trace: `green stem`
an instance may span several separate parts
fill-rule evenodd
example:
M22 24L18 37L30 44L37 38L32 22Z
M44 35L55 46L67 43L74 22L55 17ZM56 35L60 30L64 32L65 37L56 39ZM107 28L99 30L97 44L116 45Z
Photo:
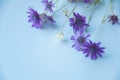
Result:
M101 3L101 0L95 0L93 4L92 3L93 6L88 20L88 25L90 23L92 16L92 15L94 11L95 6L96 6Z
M95 40L97 40L97 38L99 35L99 33L102 29L102 27L101 27L104 22L105 24L106 20L106 16L108 9L110 5L110 2L108 6L106 9L102 19L100 24L96 32ZM111 0L110 1L111 3Z
M95 6L93 4L92 9L90 15L88 19L88 25L90 23L92 16L94 9Z
M87 14L85 14L89 12L87 12L89 8L88 4L86 7L85 5L85 8L83 12L83 14L87 16Z
M70 3L67 3L64 5L53 13L52 16L53 16L62 9Z
M110 0L110 10L113 15L114 12L112 4L112 1L114 0Z

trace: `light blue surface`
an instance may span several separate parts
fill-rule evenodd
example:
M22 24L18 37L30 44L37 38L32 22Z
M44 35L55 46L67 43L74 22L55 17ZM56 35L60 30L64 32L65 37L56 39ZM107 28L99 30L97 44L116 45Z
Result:
M38 30L34 28L32 28L30 23L27 22L27 18L28 14L26 14L26 12L29 6L32 6L40 12L43 12L43 10L39 0L0 0L0 80L120 80L120 27L119 25L111 26L111 25L107 23L102 26L101 34L98 40L98 41L102 41L102 46L106 46L106 52L103 56L103 58L99 58L99 59L95 61L91 61L90 58L85 58L84 55L79 52L78 52L73 48L70 46L73 44L69 39L72 34L72 30L67 23L65 28L64 29L65 39L68 41L64 42L60 42L56 39L56 35L59 30L59 29L65 20L65 16L61 12L55 15L55 17L57 20L57 28L52 28L52 26L48 26L48 25L42 30ZM93 34L90 38L94 39L94 35L97 28L100 23L100 21L102 18L106 7L108 3L108 0L102 0L104 1L102 5L95 10L91 23L91 28L89 32ZM114 12L120 16L120 0L114 0L113 4L115 9L115 11ZM76 11L82 12L80 13L83 14L83 10L85 6L84 4L80 4L77 8ZM66 4L64 0L60 0L60 1L57 7L58 8L64 4L62 3ZM68 8L69 9L71 9L74 4L70 4Z

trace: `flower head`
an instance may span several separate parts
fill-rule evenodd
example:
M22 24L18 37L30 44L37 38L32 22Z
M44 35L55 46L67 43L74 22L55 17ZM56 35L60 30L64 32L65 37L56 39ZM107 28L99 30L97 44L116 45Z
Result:
M117 23L118 23L119 19L118 16L113 14L114 15L111 15L108 17L109 19L108 23L109 22L113 23L111 24L113 25Z
M79 14L80 13L75 13L74 11L73 16L74 17L69 19L70 23L70 26L72 26L74 31L77 32L83 33L84 31L88 26L88 24L86 22L86 17Z
M41 30L42 26L43 23L48 21L54 23L55 21L52 16L48 16L47 14L43 13L39 14L38 12L31 8L30 7L28 12L26 12L30 15L28 16L29 20L28 21L34 24L32 24L32 27L39 28L40 28Z
M84 49L82 50L85 55L86 53L86 57L90 56L92 60L96 60L98 57L98 56L102 57L102 53L104 53L104 49L106 49L104 47L100 47L101 42L100 44L100 42L96 43L95 43L91 41L87 42L84 46Z
M75 43L71 46L76 48L74 49L77 49L79 51L83 49L85 44L86 44L86 43L88 39L87 39L90 35L91 34L86 35L86 36L82 34L76 34L76 35L71 37L71 40L75 41L73 42Z
M52 1L44 0L41 2L44 4L45 8L46 11L53 12L52 6L53 7L54 7L54 3Z
M38 28L41 28L42 20L39 13L35 10L31 8L29 8L29 11L27 13L29 14L28 18L29 18L28 22L34 23L32 25L32 27Z

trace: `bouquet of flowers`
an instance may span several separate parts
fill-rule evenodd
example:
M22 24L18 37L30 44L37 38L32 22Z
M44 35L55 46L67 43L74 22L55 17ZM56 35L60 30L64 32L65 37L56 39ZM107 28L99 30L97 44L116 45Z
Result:
M71 39L73 42L72 48L73 47L78 51L83 52L81 53L85 54L85 57L89 57L92 59L90 60L95 60L99 57L102 57L102 55L105 51L105 47L101 47L101 42L96 42L96 36L94 41L90 39L91 33L88 33L87 30L91 27L90 23L91 23L92 16L95 9L103 3L103 1L101 0L69 0L67 1L68 3L62 6L58 9L55 12L53 8L56 8L56 6L59 2L59 0L54 1L46 0L42 0L41 3L42 5L43 3L44 12L42 13L38 13L34 8L30 7L29 8L27 12L28 14L28 22L32 23L32 27L36 28L37 29L43 29L43 24L46 24L50 22L52 24L57 24L56 19L57 19L54 15L58 13L59 13L59 11L63 10L63 12L66 17L66 19L59 31L57 35L57 38L61 40L63 40L64 35L63 30L63 29L65 26L66 22L69 22L69 26L72 27L72 28L74 35L71 35L70 41ZM96 34L94 35L98 36L98 33L102 27L101 23L102 24L103 24L107 22L111 23L111 25L119 25L119 19L118 15L114 13L114 8L112 4L113 0L108 0L108 5L106 9L105 8L105 13L102 17L102 19L99 26ZM83 3L87 5L87 7L85 7L85 11L86 10L90 9L91 11L90 15L88 16L81 15L81 13L75 10L80 3ZM69 3L72 3L77 5L73 6L73 9L69 11L66 7ZM109 16L107 13L108 11L110 14ZM88 21L87 19L88 17Z

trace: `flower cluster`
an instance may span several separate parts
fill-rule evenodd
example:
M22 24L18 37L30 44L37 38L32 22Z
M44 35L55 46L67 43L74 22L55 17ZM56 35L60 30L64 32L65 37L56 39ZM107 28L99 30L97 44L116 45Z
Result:
M73 18L70 18L70 26L74 27L73 28L73 30L75 34L75 36L72 36L71 39L74 43L72 46L73 48L74 46L76 50L83 52L83 54L86 54L86 57L90 56L92 60L96 60L98 56L102 56L102 53L104 53L104 49L106 49L104 47L100 47L100 42L97 43L93 42L89 39L88 39L90 36L90 34L85 35L85 31L88 26L88 24L86 22L86 17L79 14L80 13L75 13L74 11L73 16Z
M38 29L40 29L44 26L41 26L47 22L55 23L55 20L53 18L54 14L60 10L62 10L64 8L66 9L64 10L63 11L65 15L69 20L68 23L69 21L69 26L72 27L73 33L75 35L71 36L70 40L74 41L73 42L72 48L73 47L79 52L83 53L85 56L86 57L90 57L92 61L93 60L95 60L99 58L97 57L102 57L103 52L104 54L105 47L101 47L101 42L95 42L95 41L90 39L91 34L86 32L86 30L87 30L89 26L90 28L90 23L91 17L93 13L90 14L90 16L84 16L80 14L81 13L75 11L76 8L80 1L81 2L87 4L92 5L91 9L91 12L95 9L96 5L101 3L102 0L67 0L69 4L70 2L73 3L78 3L72 8L74 9L69 12L65 6L67 6L68 5L64 5L55 12L54 11L53 9L58 1L59 0L56 0L56 2L51 1L47 0L42 0L41 2L44 6L44 12L40 13L36 10L30 7L29 8L27 12L29 14L28 17L28 22L32 23L32 27L34 27ZM115 14L113 8L112 4L112 0L109 0L109 4L108 9L109 7L112 13L108 18L106 18L106 14L104 14L104 16L102 20L101 21L100 25L104 23L105 22L107 21L104 21L108 19L108 23L109 21L112 25L117 24L118 24L120 19L119 20L119 16ZM64 27L67 21L64 22L62 27L58 33L57 38L63 40L64 35L63 31L63 27ZM89 7L87 5L87 9L90 9ZM71 13L73 13L73 15L71 18ZM88 17L88 21L87 22L87 17ZM106 9L105 13L107 11Z

